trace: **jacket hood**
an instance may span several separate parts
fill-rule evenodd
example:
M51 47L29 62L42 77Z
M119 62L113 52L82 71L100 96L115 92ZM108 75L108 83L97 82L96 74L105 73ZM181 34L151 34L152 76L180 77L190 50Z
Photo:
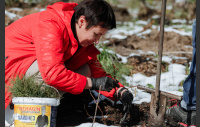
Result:
M58 2L56 3L52 4L54 5L49 5L47 6L47 10L50 9L52 9L56 11L60 16L64 16L65 14L66 13L71 12L73 15L74 11L75 10L73 10L75 6L79 5L76 3L70 3Z
M71 28L71 19L74 13L75 12L74 7L78 5L77 3L70 3L58 2L56 3L55 3L52 5L47 6L47 10L53 9L59 16L64 23L68 31L68 33L71 39L72 45L77 45L78 43L78 42L74 37L74 35Z

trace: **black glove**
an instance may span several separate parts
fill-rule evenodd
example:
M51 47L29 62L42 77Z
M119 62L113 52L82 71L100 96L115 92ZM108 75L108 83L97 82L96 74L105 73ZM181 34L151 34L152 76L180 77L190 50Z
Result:
M121 101L124 107L123 108L124 113L125 112L129 111L130 108L131 110L132 105L133 97L132 93L129 92L127 88L123 87L124 88L121 88L118 92L117 98ZM121 92L124 91L123 93ZM116 98L116 95L115 96Z
M101 84L101 91L108 91L108 92L114 88L116 87L120 87L117 81L113 80L112 78L106 77L102 77L98 78L91 78L92 83L92 87L91 90L99 90Z
M123 113L124 111L122 119L120 120L120 124L123 126L125 120L128 114L129 113L132 106L133 97L132 93L129 92L128 89L127 90L124 86L123 88L121 88L118 92L114 94L114 97L118 97L116 98L118 99L122 102L123 106Z

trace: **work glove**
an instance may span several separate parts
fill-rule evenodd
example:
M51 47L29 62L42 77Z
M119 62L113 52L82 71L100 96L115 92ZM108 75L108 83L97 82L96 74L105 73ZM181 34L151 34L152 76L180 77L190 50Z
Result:
M121 102L123 105L123 111L126 112L130 109L131 109L132 105L133 97L132 93L126 88L125 87L121 88L118 92L115 92L118 94L117 97Z
M101 91L106 91L111 92L109 91L116 87L120 87L117 81L113 80L112 78L106 77L101 77L99 78L91 78L92 83L92 87L91 90L99 90L101 84Z
M129 113L132 106L133 97L132 93L129 92L127 88L123 87L119 89L114 95L114 97L120 100L123 105L123 116L121 120L120 119L120 124L123 126L125 120L128 114Z

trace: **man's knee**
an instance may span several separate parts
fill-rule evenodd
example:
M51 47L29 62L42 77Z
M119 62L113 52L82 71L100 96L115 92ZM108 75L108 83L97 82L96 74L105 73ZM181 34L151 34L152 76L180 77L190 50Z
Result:
M34 75L34 79L38 84L39 82L39 84L43 82L43 80L40 72L39 69L38 64L36 59L28 69L25 74L26 79L27 78L30 77Z
M39 68L38 65L37 60L35 60L28 69L25 74L25 77L29 77L39 72Z

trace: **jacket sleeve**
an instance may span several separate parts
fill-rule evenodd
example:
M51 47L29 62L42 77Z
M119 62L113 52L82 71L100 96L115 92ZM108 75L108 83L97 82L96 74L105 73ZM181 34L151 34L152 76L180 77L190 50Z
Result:
M102 66L98 60L97 61L97 57L95 57L95 58L89 61L88 64L90 67L92 73L92 77L95 78L97 78L107 76L111 78L112 78L111 75L107 74L102 67ZM118 88L116 87L117 88L113 88L110 92L104 91L100 91L100 94L102 94L106 97L111 98L109 99L115 100L114 95L114 94ZM120 87L124 87L119 81L118 85L119 83Z
M60 90L74 94L78 94L82 93L84 88L86 84L86 77L74 72L69 70L65 68L63 58L65 50L63 44L63 32L64 28L59 25L56 21L49 18L44 18L46 19L40 19L39 23L35 29L34 34L34 41L36 49L36 55L38 63L39 69L41 73L43 79L47 84L51 85Z

